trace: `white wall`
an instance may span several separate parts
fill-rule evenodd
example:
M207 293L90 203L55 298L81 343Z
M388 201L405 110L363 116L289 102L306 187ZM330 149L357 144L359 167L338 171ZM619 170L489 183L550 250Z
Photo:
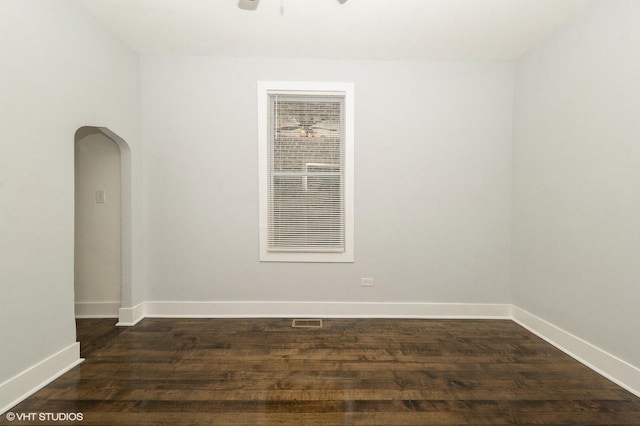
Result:
M140 111L137 57L77 4L69 1L0 0L0 94L0 126L2 130L0 164L0 277L2 295L0 299L0 341L2 345L0 368L1 383L75 342L73 269L74 237L74 133L83 125L106 126L124 138L131 146L135 171L140 160ZM140 217L134 217L136 248L140 245ZM141 176L134 176L134 195L140 191ZM141 277L141 270L135 270L134 277ZM0 401L1 407L10 401Z
M510 275L510 178L513 69L511 64L332 61L174 57L142 57L141 62L145 164L148 289L147 300L188 301L343 301L508 303ZM259 263L256 84L258 80L325 81L353 81L355 85L356 120L355 221L355 264L295 264ZM360 277L374 277L375 288L360 288Z
M77 316L81 306L103 305L110 303L119 306L121 299L122 273L121 176L121 157L118 145L94 127L83 127L75 135L75 250L74 280L76 309ZM99 203L96 197L96 191L105 191L104 202ZM117 314L117 310L112 313Z
M634 365L640 366L639 324L640 276L640 32L640 2L634 0L594 1L566 27L517 62L514 133L513 199L514 207L513 301L518 306Z

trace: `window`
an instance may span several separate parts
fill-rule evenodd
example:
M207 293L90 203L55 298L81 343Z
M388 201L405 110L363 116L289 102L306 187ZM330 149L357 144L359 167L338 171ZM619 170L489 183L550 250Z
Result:
M311 262L353 262L353 114L353 83L258 82L259 116L260 261Z

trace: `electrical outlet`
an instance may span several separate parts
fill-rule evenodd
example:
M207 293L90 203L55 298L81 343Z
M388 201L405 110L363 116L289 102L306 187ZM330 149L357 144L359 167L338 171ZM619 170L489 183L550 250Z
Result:
M101 204L107 203L106 202L106 194L104 190L96 190L95 195L96 203Z
M374 285L374 279L372 278L361 278L361 286L366 287L373 287Z

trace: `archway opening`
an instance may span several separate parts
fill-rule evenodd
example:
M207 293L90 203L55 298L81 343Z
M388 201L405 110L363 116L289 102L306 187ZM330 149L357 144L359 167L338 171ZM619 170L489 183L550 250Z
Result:
M130 152L127 143L106 128L86 126L78 129L74 137L75 169L75 238L74 271L75 313L77 318L118 318L120 309L126 302L131 292L130 279L131 263L130 206L131 202L130 175Z

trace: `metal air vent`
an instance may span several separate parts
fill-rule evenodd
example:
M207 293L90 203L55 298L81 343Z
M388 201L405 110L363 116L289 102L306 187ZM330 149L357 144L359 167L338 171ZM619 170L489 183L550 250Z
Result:
M293 319L292 323L292 327L295 328L322 328L323 326L323 320L321 319Z

